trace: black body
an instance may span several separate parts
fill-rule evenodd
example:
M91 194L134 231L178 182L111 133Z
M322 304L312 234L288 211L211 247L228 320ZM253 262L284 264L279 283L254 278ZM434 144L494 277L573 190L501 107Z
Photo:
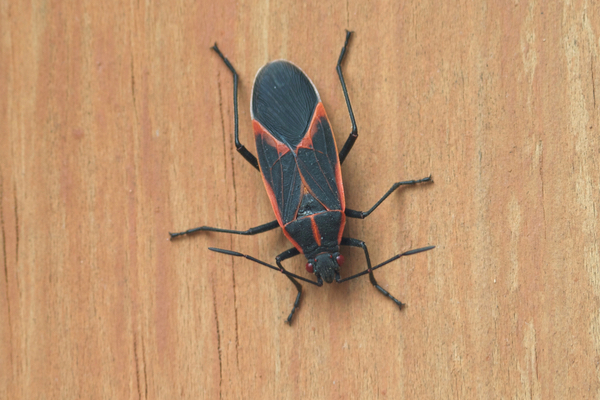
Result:
M259 164L265 187L278 221L284 233L299 252L305 254L316 275L330 284L339 273L339 265L331 260L335 257L326 257L323 261L317 262L317 256L321 254L339 255L339 246L345 221L344 210L344 195L337 149L332 130L316 89L308 77L296 66L284 59L266 64L258 73L254 83L251 109Z
M372 284L381 292L402 308L402 303L393 297L378 284L373 274L374 270L403 256L430 250L433 246L411 250L395 256L372 268L366 244L362 241L342 236L346 217L363 219L373 211L399 186L431 181L431 177L395 183L388 191L370 210L363 212L346 209L341 170L341 166L358 136L355 121L342 72L341 66L351 32L347 32L346 39L338 60L337 69L352 125L352 130L342 149L338 152L331 127L318 93L310 79L297 67L288 61L280 60L265 65L258 73L254 83L251 109L258 159L239 142L238 131L237 90L238 75L232 65L215 44L213 48L232 72L234 81L235 140L237 150L252 165L260 171L277 220L243 231L238 231L204 226L177 233L171 233L171 238L200 231L209 231L248 235L264 232L280 226L294 247L276 256L276 267L250 256L228 250L209 248L214 251L234 256L243 257L283 273L293 282L298 291L293 308L286 321L290 322L299 303L302 289L297 279L319 286L335 281L340 283L368 273ZM363 248L368 268L360 273L344 279L340 279L340 266L343 261L339 246L350 246ZM301 253L308 259L307 270L316 274L316 282L286 271L280 262Z

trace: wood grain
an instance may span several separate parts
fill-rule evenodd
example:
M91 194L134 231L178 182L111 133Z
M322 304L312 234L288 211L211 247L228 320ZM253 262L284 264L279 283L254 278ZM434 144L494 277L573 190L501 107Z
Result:
M598 398L600 391L599 155L600 7L594 1L550 2L443 2L427 0L363 2L223 0L191 2L30 2L0 1L0 361L0 399L174 399L255 399ZM416 246L437 245L433 251L401 259L376 273L381 284L408 306L401 312L375 290L366 278L318 289L305 285L303 301L292 327L284 324L296 291L284 277L247 261L209 252L207 246L235 249L268 261L290 246L279 230L251 237L205 234L170 242L166 232L204 225L245 229L274 219L259 175L237 154L233 141L232 79L210 47L216 40L240 73L240 138L254 152L249 106L253 75L267 61L285 57L303 68L319 89L339 144L351 130L335 68L345 29L355 30L344 68L360 136L343 169L348 207L366 210L396 181L433 175L435 184L399 190L365 221L349 220L346 235L366 240L374 263ZM365 268L360 250L346 251L346 275ZM289 270L305 275L303 259L288 262Z

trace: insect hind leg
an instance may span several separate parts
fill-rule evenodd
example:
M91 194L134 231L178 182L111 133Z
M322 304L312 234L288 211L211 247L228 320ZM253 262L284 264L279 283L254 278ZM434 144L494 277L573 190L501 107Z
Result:
M340 54L336 68L348 110L352 126L352 130L349 136L339 154L339 158L340 164L342 164L353 146L358 136L356 123L344 78L341 65L344 59L349 40L351 36L352 32L347 30L346 35L345 42Z
M239 140L238 105L237 93L238 85L238 75L235 69L228 59L225 57L219 49L216 43L210 48L215 51L223 61L232 73L233 77L233 90L234 112L234 129L235 143L237 151L255 168L260 171L259 165L257 159L245 146L241 144Z

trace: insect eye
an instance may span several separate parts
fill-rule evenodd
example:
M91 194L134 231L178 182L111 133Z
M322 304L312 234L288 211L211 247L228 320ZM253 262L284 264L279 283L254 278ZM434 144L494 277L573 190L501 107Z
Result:
M310 273L314 273L314 265L310 262L309 261L306 265L306 270Z
M341 266L344 262L345 260L344 256L340 254L336 258L337 264Z

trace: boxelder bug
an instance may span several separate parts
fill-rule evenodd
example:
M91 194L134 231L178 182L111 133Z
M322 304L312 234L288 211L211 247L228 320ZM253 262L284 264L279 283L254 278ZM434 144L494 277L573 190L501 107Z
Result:
M368 216L393 192L402 185L410 185L431 181L431 176L421 179L395 183L373 207L364 213L346 208L341 173L341 166L358 137L356 124L343 76L341 67L351 33L347 31L345 41L337 63L337 70L352 125L352 131L338 155L338 153L330 124L318 93L312 81L295 65L285 60L279 60L267 64L259 70L254 82L251 104L251 112L258 159L239 142L238 134L237 73L232 65L215 44L212 48L224 62L233 75L233 84L235 144L238 152L255 168L260 172L277 220L243 231L231 230L204 226L177 233L170 233L171 238L200 231L209 231L245 235L252 235L268 231L280 226L284 234L294 246L276 257L277 267L247 255L228 250L214 248L210 250L238 257L242 257L281 272L291 280L299 292L286 322L290 323L300 300L302 288L298 280L321 286L324 280L328 283L335 281L339 283L353 279L368 273L371 283L381 292L401 308L403 304L379 285L375 279L373 271L401 257L426 251L435 248L431 246L411 250L397 255L372 268L366 244L360 240L342 236L346 217L363 219ZM364 252L368 268L364 271L344 279L340 279L340 267L344 259L340 252L340 246L360 247ZM306 267L307 271L316 275L316 282L291 273L283 268L281 262L302 252L308 260Z

